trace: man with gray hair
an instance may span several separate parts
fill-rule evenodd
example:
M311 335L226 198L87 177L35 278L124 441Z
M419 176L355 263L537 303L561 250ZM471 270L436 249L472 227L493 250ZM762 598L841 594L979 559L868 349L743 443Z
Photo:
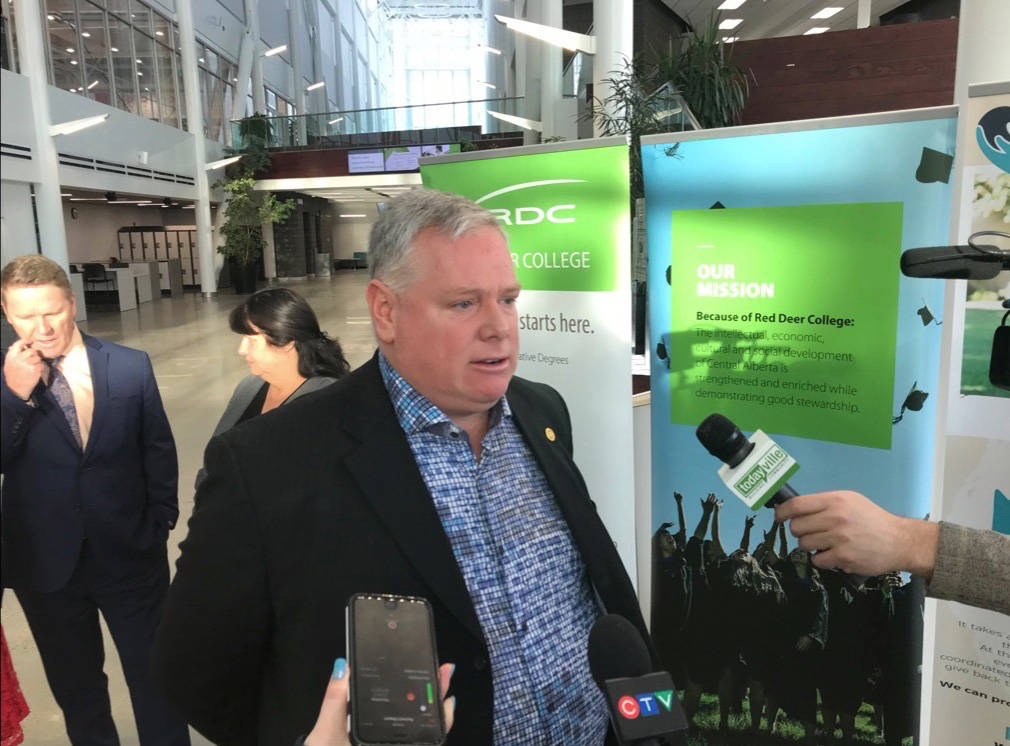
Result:
M257 418L211 441L206 453L207 481L200 487L156 648L156 667L174 702L210 740L224 744L288 744L307 733L306 746L346 743L343 664L345 649L344 606L354 592L424 596L432 603L440 659L456 665L449 694L455 695L454 722L447 744L599 745L608 737L608 709L588 670L587 643L590 627L603 611L624 615L646 633L634 591L572 458L572 429L563 399L550 387L514 377L518 356L518 284L505 237L492 213L459 196L415 190L390 202L373 228L370 242L371 278L366 294L379 349L372 360L330 388Z

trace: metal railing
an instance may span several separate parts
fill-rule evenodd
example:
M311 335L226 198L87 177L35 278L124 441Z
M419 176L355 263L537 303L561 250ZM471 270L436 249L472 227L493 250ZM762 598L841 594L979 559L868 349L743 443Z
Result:
M471 140L484 135L514 132L516 127L491 116L489 111L523 117L523 97L484 99L300 115L249 118L231 121L233 148L242 149L251 134L265 139L267 147L272 149L314 147L353 147L373 145L434 144Z

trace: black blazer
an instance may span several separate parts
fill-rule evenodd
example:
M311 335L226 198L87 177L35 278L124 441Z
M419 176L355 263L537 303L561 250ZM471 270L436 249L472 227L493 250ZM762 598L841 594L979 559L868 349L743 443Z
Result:
M196 729L218 744L288 746L314 725L335 657L345 655L345 604L354 592L380 592L425 596L433 605L440 660L457 664L451 692L457 697L456 719L447 743L474 746L492 741L492 681L486 645L461 573L374 360L331 386L247 422L211 440L204 459L209 476L197 492L194 510L155 645L155 671L171 701ZM562 398L550 387L515 378L506 393L515 419L552 488L569 525L592 582L607 611L625 615L646 635L634 590L572 459L570 421ZM557 436L553 443L544 432L549 426Z
M2 410L3 535L3 584L43 592L56 591L68 582L80 556L82 542L87 538L96 557L114 575L164 560L165 540L177 517L178 464L175 445L147 353L82 334L90 366L94 392L94 408L89 440L82 452L59 405L46 387L40 383L31 396L36 408L21 400L3 381L0 390Z

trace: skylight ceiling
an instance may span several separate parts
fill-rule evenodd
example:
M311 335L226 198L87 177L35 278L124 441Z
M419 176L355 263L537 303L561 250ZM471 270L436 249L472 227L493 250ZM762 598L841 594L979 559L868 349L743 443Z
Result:
M382 0L382 4L391 18L420 18L424 19L461 18L481 18L483 11L483 0Z

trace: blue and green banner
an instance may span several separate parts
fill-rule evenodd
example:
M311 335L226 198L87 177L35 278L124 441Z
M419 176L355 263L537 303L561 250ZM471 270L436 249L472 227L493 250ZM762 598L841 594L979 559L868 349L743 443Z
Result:
M921 517L929 511L937 420L941 327L924 321L943 307L943 289L935 282L901 277L898 260L903 249L947 243L951 198L950 175L956 127L953 108L645 137L642 146L649 261L648 283L652 406L652 634L686 697L685 705L707 744L738 743L745 727L766 731L747 743L784 743L825 729L883 744L878 724L887 700L891 732L917 734L920 673L900 663L920 654L922 586L903 578L873 578L861 584L832 571L818 571L768 510L753 511L718 479L719 462L700 445L694 430L707 415L721 413L749 435L760 429L798 463L788 482L801 493L845 489L862 492L892 512Z

